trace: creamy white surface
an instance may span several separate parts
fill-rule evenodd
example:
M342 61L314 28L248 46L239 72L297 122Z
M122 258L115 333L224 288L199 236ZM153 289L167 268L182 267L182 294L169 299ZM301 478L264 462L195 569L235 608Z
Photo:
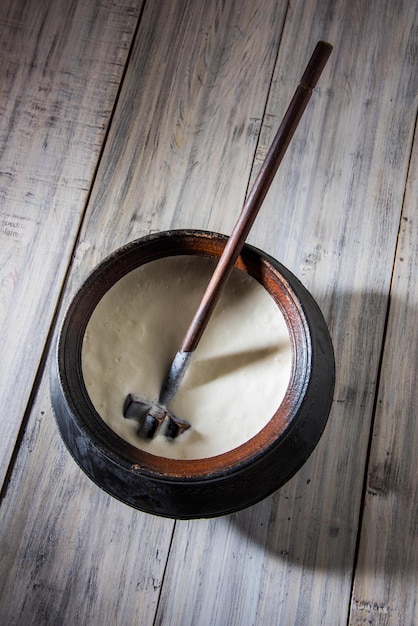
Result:
M226 452L244 443L264 427L278 408L285 394L290 379L292 359L290 339L286 323L276 304L260 284L243 272L234 269L196 351L179 391L168 407L178 416L189 421L193 427L173 441L160 434L151 441L137 436L137 422L123 417L123 403L127 393L134 393L152 400L157 400L162 382L178 349L214 268L213 260L194 256L177 256L153 261L129 273L106 293L94 311L86 329L82 353L82 370L87 390L94 405L104 421L121 437L137 447L160 456L179 459L205 458Z

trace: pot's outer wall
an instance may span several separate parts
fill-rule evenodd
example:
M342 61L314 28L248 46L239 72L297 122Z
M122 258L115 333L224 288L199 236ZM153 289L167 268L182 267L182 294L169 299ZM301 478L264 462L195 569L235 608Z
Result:
M276 269L290 285L304 313L310 334L310 375L301 401L289 427L280 438L250 462L239 463L214 476L196 477L187 476L179 478L167 475L155 476L144 470L138 462L134 464L105 445L102 437L98 436L83 424L83 416L77 414L67 396L67 382L60 368L62 345L58 340L50 374L51 396L55 417L63 440L72 456L86 474L100 487L113 496L131 506L148 513L166 517L184 519L211 517L228 514L256 503L276 490L289 480L304 463L316 445L324 429L332 403L335 378L335 368L332 344L325 321L319 308L311 295L294 275L274 259L247 244L243 251L243 258L248 254L253 263L255 254L257 259L266 261ZM162 233L144 239L154 241L157 236L180 238L185 235L209 236L225 242L225 236L197 231L175 231L169 235ZM81 368L80 360L74 366Z

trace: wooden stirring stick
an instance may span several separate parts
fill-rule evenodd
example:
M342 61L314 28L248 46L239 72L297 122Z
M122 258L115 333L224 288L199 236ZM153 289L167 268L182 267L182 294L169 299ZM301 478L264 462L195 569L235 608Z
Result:
M332 51L332 45L324 41L319 41L316 46L286 113L244 205L231 235L228 240L193 319L187 331L180 348L175 357L161 389L159 400L160 404L166 404L174 397L183 378L193 353L197 346L204 331L225 284L240 253L273 179L316 85Z
M312 93L332 51L332 44L319 40L295 93L241 212L231 235L228 240L193 319L187 331L180 348L175 357L161 389L158 402L151 402L134 394L128 394L125 400L123 412L125 417L139 421L138 435L147 438L153 438L159 430L164 422L168 422L165 434L173 439L190 427L189 423L178 418L164 406L175 396L182 381L192 356L198 344L224 286L240 253L275 174L307 105Z

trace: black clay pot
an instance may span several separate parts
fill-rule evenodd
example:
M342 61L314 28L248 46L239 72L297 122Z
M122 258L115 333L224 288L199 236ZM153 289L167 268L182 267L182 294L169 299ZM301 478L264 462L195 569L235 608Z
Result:
M219 257L228 238L214 233L187 230L163 232L142 238L123 247L104 260L89 276L70 305L60 331L50 377L52 404L62 438L73 457L88 476L100 487L126 504L151 514L182 519L219 516L244 508L262 499L283 485L304 463L319 440L329 415L334 389L334 361L332 345L326 324L316 302L295 276L274 259L253 247L246 244L236 265L261 283L280 308L286 320L291 338L293 359L291 380L284 399L265 427L254 437L235 449L214 457L194 460L175 460L152 455L136 448L122 439L105 424L90 401L83 379L81 361L83 336L90 317L100 299L115 283L133 269L159 258L181 254Z

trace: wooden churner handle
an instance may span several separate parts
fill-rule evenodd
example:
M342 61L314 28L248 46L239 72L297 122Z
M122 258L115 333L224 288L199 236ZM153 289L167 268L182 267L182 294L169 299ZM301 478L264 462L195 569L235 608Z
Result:
M312 90L316 85L332 51L332 45L320 40L317 44L280 126L243 207L232 233L228 240L194 317L188 329L181 345L180 352L185 353L193 352L197 346L225 284L240 253L269 188L312 94Z

